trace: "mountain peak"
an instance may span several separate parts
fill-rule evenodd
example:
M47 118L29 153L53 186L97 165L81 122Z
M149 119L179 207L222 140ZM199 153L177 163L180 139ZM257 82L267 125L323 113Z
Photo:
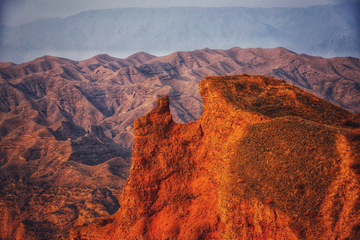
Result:
M10 67L15 65L17 65L11 62L6 62L4 63L0 62L0 68L5 68Z
M139 63L143 63L156 57L156 56L149 54L145 52L140 52L136 53L126 58L125 60L132 61L134 60Z

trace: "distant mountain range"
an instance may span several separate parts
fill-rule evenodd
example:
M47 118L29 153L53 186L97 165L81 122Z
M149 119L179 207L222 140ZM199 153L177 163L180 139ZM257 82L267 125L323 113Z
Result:
M207 48L195 51L177 52L161 57L156 57L144 52L137 53L125 59L114 58L108 55L98 55L83 61L75 61L57 57L45 56L22 64L0 63L0 238L35 239L49 239L66 237L68 229L75 225L81 225L114 213L120 207L117 199L128 178L130 170L130 160L134 137L133 130L134 120L154 109L157 98L168 95L171 101L170 108L174 121L180 123L195 121L203 114L203 104L199 92L199 83L207 76L232 75L245 73L268 75L287 82L355 113L360 112L360 59L348 57L327 59L305 55L300 55L283 48L266 49L256 48L243 49L235 47L228 50L214 50ZM297 106L307 112L306 105Z
M360 21L359 10L360 2L346 1L336 5L326 5L303 8L250 8L240 7L208 8L186 7L160 8L133 8L86 11L63 19L58 18L38 20L32 23L12 27L1 25L0 30L0 61L20 63L45 55L60 56L78 60L88 58L99 53L105 53L115 56L128 56L132 53L142 51L148 52L156 55L165 55L175 51L179 51L201 49L205 47L226 49L236 46L243 48L255 47L272 48L281 46L296 52L327 57L345 56L360 57L360 36L359 25Z

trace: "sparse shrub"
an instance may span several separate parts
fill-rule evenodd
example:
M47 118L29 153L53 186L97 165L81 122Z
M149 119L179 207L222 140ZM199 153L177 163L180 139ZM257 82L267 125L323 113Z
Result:
M103 226L107 225L108 224L113 222L115 220L112 218L103 218L105 219L101 219L99 223L98 224L98 225Z
M351 167L356 174L360 174L360 162L356 162L352 164L351 163L350 169Z
M352 120L346 119L348 120L345 120L342 124L343 126L353 128L360 128L360 124Z
M351 142L359 141L360 139L360 129L352 129L351 131L350 129L346 136L347 140Z

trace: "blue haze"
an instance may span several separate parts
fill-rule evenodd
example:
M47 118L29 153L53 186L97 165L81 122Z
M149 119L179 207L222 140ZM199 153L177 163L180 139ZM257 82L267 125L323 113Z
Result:
M12 27L4 25L0 25L0 61L20 63L45 55L52 55L70 58L76 60L81 60L102 53L106 53L112 56L123 58L135 52L143 51L156 55L163 55L176 51L187 51L204 48L227 49L236 46L243 48L259 47L264 48L271 48L281 46L298 53L328 57L345 56L360 57L359 9L360 4L355 2L346 2L336 5L313 6L305 8L257 8L235 7L213 8L187 7L155 8L124 8L86 11L63 19L59 18L43 19L30 23Z

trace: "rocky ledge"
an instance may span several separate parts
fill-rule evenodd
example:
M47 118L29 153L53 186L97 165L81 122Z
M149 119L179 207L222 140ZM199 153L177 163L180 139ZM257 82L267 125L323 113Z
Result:
M185 124L178 124L173 121L169 109L169 100L167 96L158 99L155 109L146 115L137 119L134 125L135 142L133 148L131 174L119 199L121 207L115 214L87 226L74 228L71 232L72 239L360 239L360 203L359 199L360 149L360 117L286 83L264 76L249 76L244 74L240 76L208 77L200 83L200 91L204 104L203 114L197 121Z

